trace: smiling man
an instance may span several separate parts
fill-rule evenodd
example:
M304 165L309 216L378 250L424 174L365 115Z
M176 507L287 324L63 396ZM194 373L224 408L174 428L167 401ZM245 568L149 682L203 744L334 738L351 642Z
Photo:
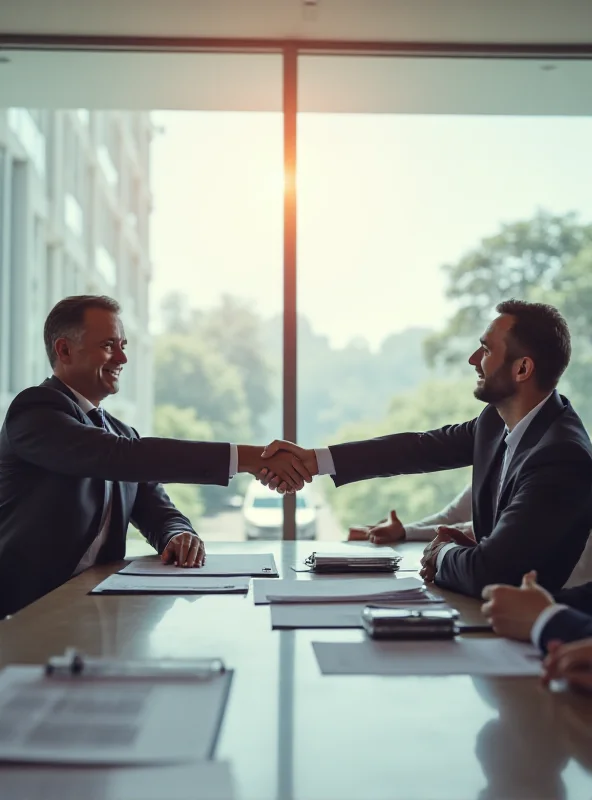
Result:
M568 579L585 546L592 522L592 446L582 423L566 398L558 394L555 388L570 360L571 348L568 326L555 307L509 299L497 307L498 315L489 326L469 361L477 373L476 397L488 404L477 419L423 433L401 433L370 440L337 445L320 450L305 450L284 442L276 442L266 450L271 457L283 448L301 457L311 473L331 474L337 486L369 478L418 473L473 466L472 493L474 540L448 527L424 551L422 576L440 586L478 597L488 583L520 584L523 573L536 569L543 587L557 592ZM271 469L259 478L273 487L280 482Z
M262 468L261 452L264 447L139 437L135 430L103 410L100 402L119 391L119 380L127 362L125 334L118 302L105 296L73 296L60 301L48 315L44 330L45 349L54 374L39 386L24 390L11 402L0 435L0 617L16 611L93 564L122 559L125 552L125 535L131 520L162 556L162 561L188 567L201 565L205 557L204 545L190 523L172 504L160 483L211 483L225 486L236 472L256 473ZM312 477L294 455L282 453L276 466L292 489L299 489Z

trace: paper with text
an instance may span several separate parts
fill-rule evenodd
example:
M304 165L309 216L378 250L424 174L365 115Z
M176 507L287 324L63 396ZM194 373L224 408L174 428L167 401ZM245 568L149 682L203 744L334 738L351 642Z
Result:
M203 761L189 765L180 765L160 767L67 767L59 768L5 765L0 770L0 783L5 800L232 800L234 793L232 775L228 762Z
M224 673L208 680L192 681L89 679L80 676L66 677L46 677L41 666L10 666L0 672L0 761L33 762L55 764L160 764L188 762L211 757L225 705L232 673Z
M238 576L278 577L277 565L272 554L256 554L217 554L207 555L205 564L201 567L186 568L162 563L159 558L155 558L135 560L118 572L122 575L150 575L171 577L175 576L185 579L189 577Z
M432 596L425 594L423 582L417 578L376 577L365 577L331 579L319 578L312 580L277 580L253 579L253 594L255 604L287 602L292 603L348 602L373 602L377 601L400 602L419 602Z
M124 575L120 573L114 573L92 589L91 594L124 594L128 593L151 594L166 593L173 594L248 593L250 577L213 577L198 579L191 576L183 578L178 576L138 575Z
M313 642L313 647L321 672L326 675L390 675L409 676L414 675L537 676L541 671L541 662L537 650L531 645L513 642L502 639L478 639L458 638L454 640L410 641L378 641L367 639L360 643Z
M319 629L342 628L362 628L361 614L367 603L293 603L272 603L270 606L272 629ZM406 603L404 607L411 610L418 610L425 609L425 603L421 604ZM444 602L434 606L439 609L448 607ZM400 603L396 605L397 609L401 607Z

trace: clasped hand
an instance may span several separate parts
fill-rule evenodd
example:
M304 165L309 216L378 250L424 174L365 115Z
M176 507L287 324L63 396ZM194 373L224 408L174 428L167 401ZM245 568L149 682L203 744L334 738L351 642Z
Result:
M437 558L442 548L448 544L452 543L468 547L474 547L476 544L474 537L456 528L446 526L442 526L437 529L437 537L429 543L425 549L421 561L422 567L420 571L420 576L425 580L429 582L433 582L437 571Z
M318 473L318 465L314 450L303 448L291 442L283 440L275 440L263 450L261 457L270 465L261 468L255 476L262 484L282 494L291 493L302 488L304 484L312 481L312 477Z

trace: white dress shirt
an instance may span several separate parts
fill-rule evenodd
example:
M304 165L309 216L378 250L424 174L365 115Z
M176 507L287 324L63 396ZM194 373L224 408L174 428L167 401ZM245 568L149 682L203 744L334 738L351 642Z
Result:
M444 526L456 527L466 533L472 533L472 487L470 483L446 506L434 514L417 521L404 525L406 541L431 541L437 536L437 527Z
M73 573L74 576L94 565L96 561L98 554L107 537L111 518L112 506L113 485L111 481L105 481L105 498L102 518L99 527L99 532L79 562ZM82 411L86 414L96 408L88 399L84 397L70 386L67 386L74 395ZM115 433L111 429L105 418L105 426L110 433Z
M112 481L105 481L105 498L103 515L99 527L99 532L81 559L72 575L74 576L94 565L99 552L107 537L111 518L113 485ZM82 411L86 414L97 407L74 389L66 384L67 388L73 393ZM234 477L238 470L238 448L236 444L230 444L229 477ZM111 428L106 418L104 418L107 431L113 434L118 435Z

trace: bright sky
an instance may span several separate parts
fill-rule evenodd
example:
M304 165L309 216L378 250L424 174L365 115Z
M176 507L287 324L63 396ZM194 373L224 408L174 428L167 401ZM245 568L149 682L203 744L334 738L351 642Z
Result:
M445 282L440 265L453 262L485 236L496 233L501 223L529 217L540 207L559 213L575 210L586 220L592 220L592 119L582 118L337 115L306 114L300 116L298 164L299 213L298 228L299 311L308 316L316 331L328 335L336 347L356 337L365 337L375 348L386 335L413 325L439 327L452 310L444 297ZM282 311L282 122L280 114L181 112L156 112L153 119L164 130L154 141L152 155L154 206L151 235L154 274L152 297L154 311L168 291L183 291L193 306L206 307L215 304L223 292L246 298L265 317Z

